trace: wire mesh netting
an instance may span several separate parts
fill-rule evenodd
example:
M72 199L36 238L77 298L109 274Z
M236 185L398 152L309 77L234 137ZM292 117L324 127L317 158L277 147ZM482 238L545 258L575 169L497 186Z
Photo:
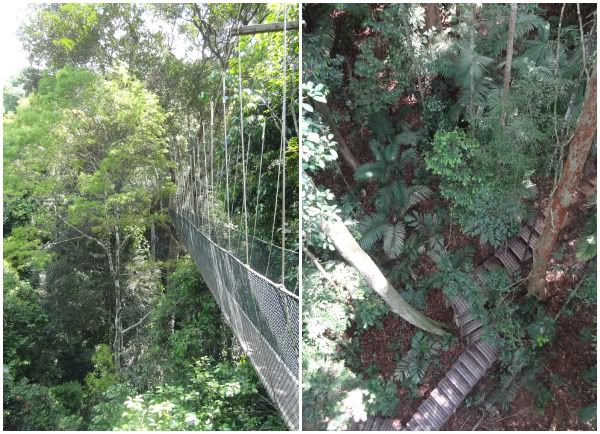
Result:
M177 230L245 352L250 359L264 386L279 408L286 423L293 430L299 429L299 347L299 300L297 294L297 271L298 258L296 252L286 250L284 264L289 260L296 263L289 269L295 271L284 278L287 286L295 289L289 292L283 284L274 283L281 280L282 249L253 237L248 238L249 265L237 259L246 257L245 234L215 225L202 225L201 219L194 212L181 210L170 212Z

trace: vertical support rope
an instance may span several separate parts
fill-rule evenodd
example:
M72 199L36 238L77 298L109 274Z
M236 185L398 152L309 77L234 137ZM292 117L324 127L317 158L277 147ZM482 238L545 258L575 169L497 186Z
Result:
M285 218L286 198L286 151L287 147L286 128L286 113L287 83L287 5L284 5L284 20L283 43L283 91L282 114L282 144L283 148L282 173L282 233L281 254L282 258L281 271L281 283L285 285L285 254L286 222Z
M239 95L240 121L240 135L242 154L242 167L243 189L243 207L245 230L245 244L246 264L250 263L249 262L248 237L248 224L246 198L246 168L244 152L245 152L244 143L244 128L243 105L242 85L241 62L241 36L238 36L238 73Z
M231 219L229 209L229 175L228 158L227 127L226 104L226 70L223 73L223 116L224 134L225 156L225 165L226 187L226 207L228 220L227 223L227 228L228 250L231 250L230 231L230 225Z
M210 209L209 202L209 186L208 165L208 161L206 149L206 134L205 125L203 122L202 126L203 130L203 135L202 139L204 159L205 184L205 205L207 210L208 232L209 236L211 233Z
M257 188L257 193L255 210L254 219L253 236L256 237L256 229L257 225L258 209L260 194L260 187L262 171L263 154L264 148L265 139L266 123L266 119L263 120L263 125L261 139L261 148L260 155L259 170ZM253 245L254 248L254 242ZM252 256L252 250L251 253Z
M210 206L212 207L213 215L213 220L216 220L214 212L215 212L214 202L215 200L214 177L214 164L213 141L214 119L214 102L212 99L210 102L210 200Z

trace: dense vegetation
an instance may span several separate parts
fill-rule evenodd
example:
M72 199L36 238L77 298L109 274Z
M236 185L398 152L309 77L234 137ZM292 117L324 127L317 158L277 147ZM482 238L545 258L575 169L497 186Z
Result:
M305 429L346 429L372 415L392 416L404 424L464 349L444 299L459 295L470 301L475 316L484 323L484 340L501 348L499 361L446 425L446 429L591 429L596 424L596 139L596 10L594 5L347 4L304 6L302 133L303 232L305 243L303 290L303 416ZM535 256L535 274L529 260L514 277L502 269L486 271L480 284L470 273L528 221L538 216L548 216ZM370 270L352 259L362 248L376 262ZM415 309L440 325L433 329L427 319L415 320ZM553 225L560 206L562 219Z
M22 25L20 37L32 63L4 88L4 397L4 428L14 430L235 430L287 429L230 330L196 268L178 240L168 212L181 161L193 153L215 108L215 144L222 142L223 117L228 116L230 148L240 150L239 116L245 116L246 160L230 160L232 174L243 165L263 166L260 186L255 172L246 181L255 236L279 243L281 219L272 200L279 185L281 128L287 125L287 247L297 249L298 213L297 163L297 113L290 109L282 123L283 83L287 83L287 108L297 107L298 34L289 31L284 52L282 32L235 38L230 29L249 24L298 19L298 7L272 4L148 5L108 4L53 4L33 6L30 18ZM225 210L225 184L219 183L211 200L215 210L239 224L242 215L240 181L233 177L231 209ZM224 159L222 146L215 145L215 165L220 168ZM244 104L240 114L238 83L240 69ZM283 56L288 62L287 77L281 71Z

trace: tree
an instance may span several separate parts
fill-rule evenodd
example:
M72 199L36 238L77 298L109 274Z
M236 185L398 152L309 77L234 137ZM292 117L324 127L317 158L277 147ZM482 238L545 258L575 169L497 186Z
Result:
M165 211L162 200L172 190L166 174L169 166L163 127L165 116L155 96L146 91L140 82L123 72L115 74L108 80L79 69L66 68L42 80L39 94L31 97L30 106L17 111L15 119L7 125L7 154L11 162L9 173L9 191L17 192L16 184L23 186L44 205L53 218L58 239L68 233L75 233L74 239L81 238L89 240L104 257L113 284L114 308L114 343L116 366L120 365L124 331L131 328L123 328L123 264L127 250L152 222L165 220ZM39 134L46 138L40 150L31 149L31 137L20 135L16 129L35 112L40 113Z
M511 4L511 9L509 21L508 42L507 46L503 85L502 100L501 102L502 106L502 113L500 122L502 126L505 126L507 113L507 103L511 78L511 70L513 53L514 39L514 35L517 11L517 3Z
M550 199L542 232L535 249L532 268L529 278L528 294L534 295L543 300L548 296L545 290L545 270L555 248L559 234L567 219L569 209L576 199L577 195L577 188L582 175L583 169L593 141L596 136L597 107L596 74L596 68L594 68L588 85L582 110L573 136L570 142L568 155L556 188Z
M434 334L442 336L449 334L442 324L428 318L405 301L402 297L391 285L380 270L367 253L362 250L343 222L339 220L322 221L321 227L325 235L331 239L336 248L346 261L356 268L371 288L390 306L391 310L410 323L417 327Z

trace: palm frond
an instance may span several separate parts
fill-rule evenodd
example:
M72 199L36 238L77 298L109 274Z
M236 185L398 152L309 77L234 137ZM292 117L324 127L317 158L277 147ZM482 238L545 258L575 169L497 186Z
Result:
M388 225L386 216L379 213L364 216L359 222L359 226L362 236L359 243L363 249L370 250L377 241L383 237Z
M357 168L354 174L355 179L358 181L370 181L375 179L379 179L383 177L385 173L385 163L380 161L363 164Z
M394 259L400 256L403 250L406 232L403 222L399 222L394 225L388 225L385 231L384 238L384 242L383 246L386 253L390 258Z

